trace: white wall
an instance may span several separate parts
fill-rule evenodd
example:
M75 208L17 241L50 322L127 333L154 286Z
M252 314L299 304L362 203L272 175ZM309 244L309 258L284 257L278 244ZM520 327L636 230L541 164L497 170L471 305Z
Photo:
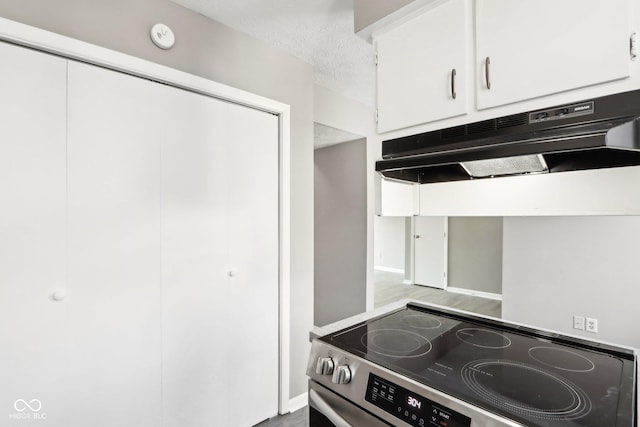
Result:
M640 347L639 325L640 277L638 266L638 255L640 251L640 216L610 216L606 217L514 217L504 218L503 301L502 312L505 319L625 345ZM573 330L572 315L593 317L599 319L599 332L595 334Z
M373 107L365 105L340 95L328 89L316 85L314 92L314 122L366 137L366 184L367 218L366 274L366 309L373 309L374 257L373 250L374 234L375 198L375 160L379 157L381 150L381 142L375 131L374 111Z
M311 66L276 49L166 0L61 0L50 2L24 0L17 2L0 2L0 16L135 56L181 70L273 99L291 105L291 117L291 297L290 316L291 320L290 383L290 396L294 397L307 391L307 385L305 373L309 348L308 332L313 326L313 87L313 72ZM149 39L148 32L151 25L161 21L173 28L177 41L173 49L166 51L156 48Z
M315 205L314 321L314 325L323 326L365 311L366 294L367 236L366 161L366 140L361 139L314 150L315 162Z
M385 17L413 1L414 0L354 0L354 23L355 31L357 32Z
M405 236L406 232L405 228L406 218L402 217L376 216L374 226L374 236L375 268L384 271L395 271L404 274L405 268Z

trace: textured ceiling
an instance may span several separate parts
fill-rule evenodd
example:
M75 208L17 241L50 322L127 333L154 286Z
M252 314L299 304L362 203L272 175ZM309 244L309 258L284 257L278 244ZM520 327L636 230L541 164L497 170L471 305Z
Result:
M262 40L288 52L313 66L315 83L369 106L373 106L375 102L375 72L373 46L354 34L353 0L171 0L176 3L202 14L237 30Z
M314 149L322 148L340 143L352 141L363 138L363 136L354 134L338 129L317 123L314 123Z

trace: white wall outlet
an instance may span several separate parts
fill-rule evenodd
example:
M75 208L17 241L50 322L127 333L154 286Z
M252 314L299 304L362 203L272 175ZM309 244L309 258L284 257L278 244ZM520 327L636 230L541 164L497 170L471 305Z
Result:
M586 318L586 323L585 328L587 332L596 333L598 332L598 320L594 318Z
M585 330L585 318L584 316L580 316L574 315L573 318L573 328L579 330Z

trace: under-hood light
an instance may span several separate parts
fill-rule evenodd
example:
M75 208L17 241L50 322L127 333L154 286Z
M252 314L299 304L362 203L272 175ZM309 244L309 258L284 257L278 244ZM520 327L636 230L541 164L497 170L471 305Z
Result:
M472 178L483 178L495 176L515 175L537 173L545 173L549 171L548 167L542 155L527 155L520 156L462 162L460 164Z

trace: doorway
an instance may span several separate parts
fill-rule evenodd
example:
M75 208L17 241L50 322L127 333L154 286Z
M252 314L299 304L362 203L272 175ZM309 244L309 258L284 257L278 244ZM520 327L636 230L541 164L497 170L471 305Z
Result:
M366 139L350 133L316 123L315 127L314 174L314 325L322 326L365 311L366 293L367 206L366 157Z

